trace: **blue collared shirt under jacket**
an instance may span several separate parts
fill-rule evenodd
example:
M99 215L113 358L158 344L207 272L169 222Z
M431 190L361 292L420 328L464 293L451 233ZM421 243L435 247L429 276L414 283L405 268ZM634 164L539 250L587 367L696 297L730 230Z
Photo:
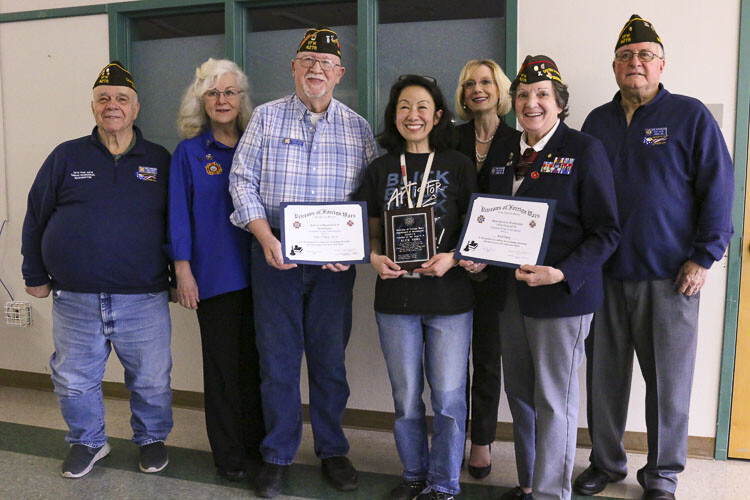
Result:
M211 131L208 129L196 137L184 140L176 147L171 160L169 197L169 233L167 251L172 259L190 261L192 271L198 286L199 298L204 299L250 286L250 234L233 226L229 219L233 208L228 189L229 183L229 174L235 149L216 141Z
M27 286L40 286L51 282L53 288L82 293L108 293L131 294L158 292L168 289L168 260L163 248L166 241L167 196L170 154L161 146L144 140L140 131L134 127L136 141L131 150L116 159L101 142L95 126L92 134L57 146L42 165L30 190L22 237L23 275Z
M255 219L266 218L271 228L280 228L280 202L333 202L349 200L360 183L365 168L376 156L375 142L369 125L366 120L337 100L332 99L326 111L314 128L310 120L310 112L295 94L256 107L249 124L238 145L230 176L230 187L235 209L231 217L232 223L242 228Z
M693 98L669 93L661 84L658 93L652 101L636 110L628 127L619 91L612 101L592 110L581 130L600 139L605 147L613 169L622 236L618 248L605 267L605 272L615 278L626 281L668 279L675 278L681 266L688 259L706 268L721 259L733 232L731 216L734 185L732 161L719 126L705 105Z

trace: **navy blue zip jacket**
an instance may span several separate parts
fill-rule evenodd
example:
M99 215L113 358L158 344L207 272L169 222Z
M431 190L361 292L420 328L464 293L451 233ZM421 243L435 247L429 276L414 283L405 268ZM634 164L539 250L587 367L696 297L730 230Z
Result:
M22 233L23 276L27 286L40 286L50 282L53 288L84 293L110 293L131 294L163 291L168 288L168 259L165 253L168 180L170 155L165 148L143 139L141 132L135 126L136 142L132 149L117 160L101 142L95 126L91 135L63 143L50 154L39 171L29 193L27 210Z
M613 100L593 110L584 122L582 130L600 139L604 145L613 168L622 235L619 247L605 267L607 275L623 281L674 279L683 263L688 259L706 268L721 259L733 232L732 209L734 182L732 161L719 126L705 105L693 98L670 93L660 84L658 93L653 100L637 108L628 126L618 91Z

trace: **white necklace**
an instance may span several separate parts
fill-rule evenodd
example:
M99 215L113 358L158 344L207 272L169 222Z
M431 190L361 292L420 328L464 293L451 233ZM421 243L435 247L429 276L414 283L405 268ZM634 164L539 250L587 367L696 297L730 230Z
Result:
M480 143L481 144L487 144L491 143L499 127L499 121L492 134L488 139L484 140L480 139L475 128L475 136L476 142Z

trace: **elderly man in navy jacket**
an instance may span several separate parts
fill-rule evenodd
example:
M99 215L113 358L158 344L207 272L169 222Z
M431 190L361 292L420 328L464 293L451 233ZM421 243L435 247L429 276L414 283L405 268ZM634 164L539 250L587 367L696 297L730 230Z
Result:
M665 65L663 44L651 23L634 14L620 33L615 49L613 69L620 90L612 101L592 111L581 129L602 140L613 167L622 235L619 247L605 267L605 305L596 315L589 360L590 400L591 466L578 477L573 488L578 494L591 495L603 490L608 482L621 480L627 473L626 454L621 442L626 425L634 349L646 384L646 417L648 441L648 462L638 473L638 481L644 489L643 499L674 499L678 473L684 469L687 451L689 405L696 351L699 294L711 264L721 259L732 233L731 213L733 186L733 165L718 125L706 107L694 98L669 93L659 81Z
M42 165L31 188L23 228L23 273L27 293L41 299L53 293L52 326L55 351L50 360L52 377L62 414L70 430L65 439L71 446L62 466L62 476L75 479L89 473L95 462L106 456L110 450L105 432L101 384L107 360L113 347L124 368L126 386L131 392L133 442L140 447L140 469L144 472L158 472L168 464L164 441L172 427L170 376L171 364L170 338L171 328L168 305L168 261L165 253L167 194L170 155L163 147L144 140L139 130L132 125L140 109L135 84L129 72L115 61L105 67L94 82L92 108L96 124L91 134L59 145Z

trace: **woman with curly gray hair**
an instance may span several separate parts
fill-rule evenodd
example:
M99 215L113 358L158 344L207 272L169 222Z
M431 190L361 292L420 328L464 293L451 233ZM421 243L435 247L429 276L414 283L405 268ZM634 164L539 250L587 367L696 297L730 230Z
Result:
M259 445L265 434L260 397L258 357L255 342L249 260L250 234L233 226L228 218L234 208L228 191L228 177L236 145L250 117L251 111L247 77L233 61L210 59L196 69L195 77L183 96L177 123L180 134L185 138L177 147L171 159L169 209L169 253L175 264L178 302L184 307L197 311L202 343L206 425L216 467L222 477L235 481L246 477L245 458L259 459Z

